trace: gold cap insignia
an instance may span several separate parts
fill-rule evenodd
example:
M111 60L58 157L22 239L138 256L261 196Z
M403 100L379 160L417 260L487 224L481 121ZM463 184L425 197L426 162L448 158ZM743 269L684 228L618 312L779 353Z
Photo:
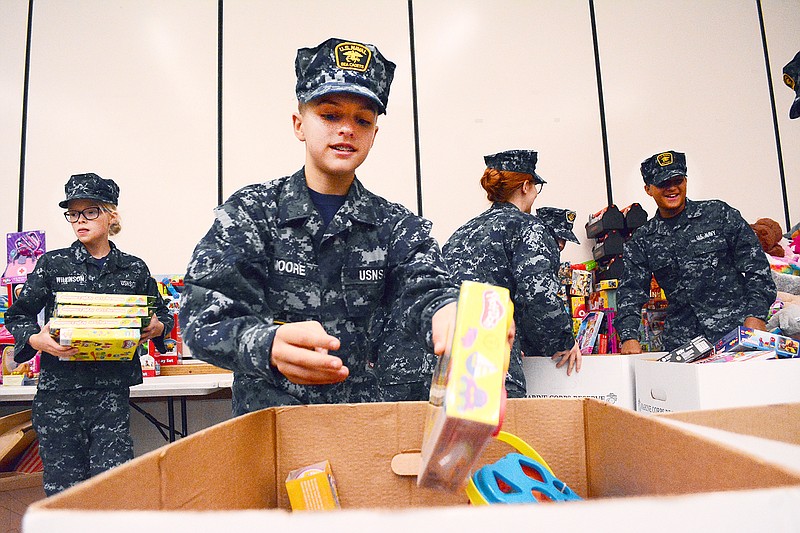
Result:
M361 72L365 72L369 65L371 58L371 51L366 47L360 44L351 42L344 42L336 45L335 50L335 54L337 66L341 69L348 70L355 70Z
M659 166L664 167L673 164L673 154L670 152L664 152L666 153L661 153L657 155L656 159Z
M790 88L794 90L795 88L795 81L792 77L785 73L784 72L783 77L784 83Z

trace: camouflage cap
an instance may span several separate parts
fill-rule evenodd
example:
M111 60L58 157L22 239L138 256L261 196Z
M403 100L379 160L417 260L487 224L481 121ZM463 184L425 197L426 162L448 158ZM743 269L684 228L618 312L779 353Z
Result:
M792 120L800 117L800 51L794 57L783 69L783 80L786 85L795 91L795 98L793 104L790 109L789 115Z
M576 212L571 210L552 207L541 207L536 210L536 216L541 219L544 224L549 227L558 238L580 244L578 239L572 230L576 216Z
M65 186L66 199L58 203L61 208L67 208L69 200L80 199L91 199L100 201L106 203L117 205L119 196L119 187L112 179L104 179L94 173L86 173L71 176Z
M379 113L386 113L390 88L396 65L384 57L374 45L332 38L313 48L302 48L298 50L295 63L295 69L297 78L296 91L298 100L304 103L327 94L344 92L364 96L373 101L378 107Z
M659 186L664 182L676 176L687 176L686 158L684 153L673 151L667 151L653 155L642 162L641 167L641 171L645 184Z
M484 156L484 160L487 167L503 171L518 172L533 175L535 183L548 183L535 172L538 155L536 151L526 150L510 150L494 154Z

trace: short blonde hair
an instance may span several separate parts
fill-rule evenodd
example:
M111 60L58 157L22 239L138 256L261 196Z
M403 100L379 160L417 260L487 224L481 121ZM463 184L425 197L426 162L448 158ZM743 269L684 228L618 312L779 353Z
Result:
M116 205L104 202L98 202L99 207L101 207L105 211L109 213L112 217L112 221L109 228L109 235L114 236L120 233L122 229L121 222L121 216L120 216Z

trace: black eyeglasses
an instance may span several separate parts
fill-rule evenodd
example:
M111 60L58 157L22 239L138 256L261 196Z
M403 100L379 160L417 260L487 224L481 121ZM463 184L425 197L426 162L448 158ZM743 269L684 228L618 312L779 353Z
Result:
M103 209L96 206L92 206L80 211L74 210L69 210L64 212L64 216L67 221L71 223L74 223L78 221L81 215L87 220L87 221L97 219L103 211Z
M534 184L535 187L537 191L537 194L541 193L544 183L542 182L543 183Z

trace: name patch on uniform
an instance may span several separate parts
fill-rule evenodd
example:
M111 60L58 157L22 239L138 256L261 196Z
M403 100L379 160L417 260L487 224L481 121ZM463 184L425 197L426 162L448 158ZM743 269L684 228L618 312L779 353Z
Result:
M337 66L341 69L350 70L355 70L361 72L365 72L369 65L371 58L371 51L366 47L358 43L344 42L335 46L335 53Z
M131 288L134 288L135 284L136 283L132 280L120 280L120 285Z
M84 275L80 275L66 276L56 276L55 280L58 284L81 283L85 283L86 279Z
M711 230L697 235L690 241L694 243L709 239L710 238L716 236L716 230Z
M306 277L308 268L305 264L300 263L283 259L276 259L273 265L274 272L302 277Z
M383 280L385 275L385 269L381 268L365 267L346 269L343 272L343 277L345 282L356 283L370 283Z

